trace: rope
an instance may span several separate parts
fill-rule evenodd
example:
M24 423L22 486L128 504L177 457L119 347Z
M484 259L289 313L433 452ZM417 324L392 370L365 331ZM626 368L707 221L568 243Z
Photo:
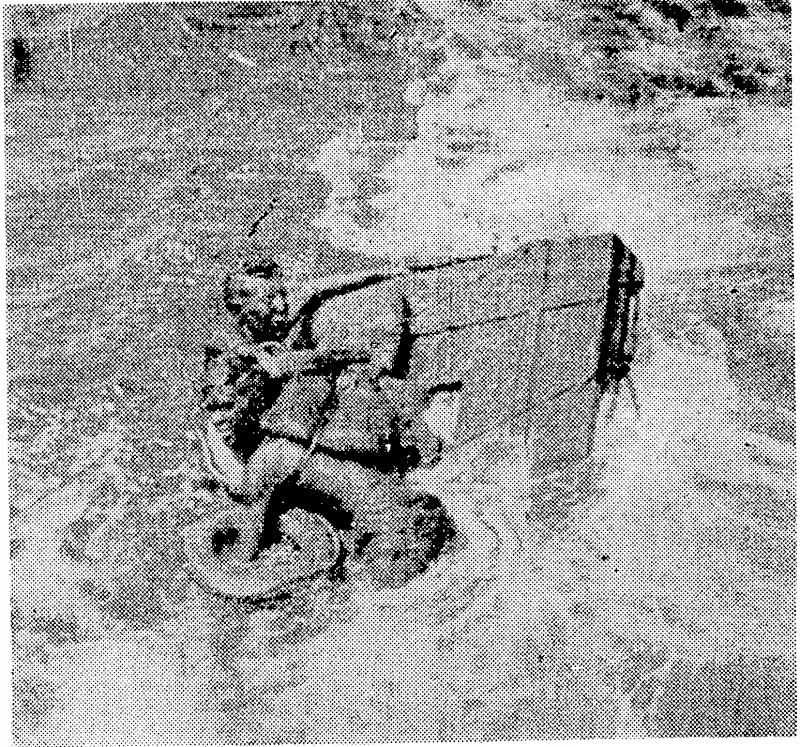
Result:
M302 472L305 470L314 454L325 429L329 422L329 416L331 411L336 404L338 399L338 379L341 372L337 372L330 375L329 379L331 387L328 396L320 408L319 415L313 427L313 435L310 443L300 463L296 466L291 475L281 482L287 482L293 477L295 484L300 484L302 477Z

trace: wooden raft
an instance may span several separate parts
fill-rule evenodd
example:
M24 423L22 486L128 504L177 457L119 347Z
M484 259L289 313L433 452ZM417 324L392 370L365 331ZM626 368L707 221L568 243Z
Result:
M525 436L539 462L552 463L586 456L590 448L601 392L624 376L632 358L637 295L643 283L640 263L616 235L607 234L559 242L529 243L516 251L396 278L327 302L320 311L338 344L360 347L368 337L363 330L377 325L408 338L399 346L407 348L404 376L420 389L461 389L455 444L510 434ZM407 322L403 331L389 317L401 298ZM427 259L416 264L436 264L436 260Z

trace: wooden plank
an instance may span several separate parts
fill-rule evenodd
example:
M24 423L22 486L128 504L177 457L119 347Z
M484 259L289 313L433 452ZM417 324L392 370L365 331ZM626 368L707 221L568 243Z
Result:
M575 239L552 245L548 288L543 302L545 306L555 306L586 299L604 297L608 287L609 274L612 266L613 246L613 236L609 234Z
M582 387L579 386L534 403L530 419L528 436L529 452L535 465L544 469L553 469L563 465L586 457L589 453L596 423L598 399L596 386L590 384Z
M536 349L530 351L537 361L534 385L540 395L545 396L570 386L584 383L595 374L600 353L599 348L603 327L605 310L601 299L580 304L576 306L544 311L540 319L541 328Z
M525 387L524 371L528 368L527 357L523 355L526 333L531 315L535 315L546 280L547 252L536 246L535 250L513 255L501 255L482 262L438 272L436 278L416 278L411 300L414 340L411 375L428 387L459 382L463 385L457 429L457 439L471 439L519 407L520 393Z

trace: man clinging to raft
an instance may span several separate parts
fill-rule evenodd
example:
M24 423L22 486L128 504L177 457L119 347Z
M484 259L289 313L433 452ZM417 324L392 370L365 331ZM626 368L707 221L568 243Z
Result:
M310 282L293 297L288 293L279 267L274 262L247 262L225 279L223 296L229 324L206 349L206 385L203 392L203 407L210 413L205 435L211 469L233 494L245 499L257 497L264 486L266 464L281 459L279 444L269 442L285 438L308 447L327 412L336 407L340 414L348 398L342 390L357 384L363 389L358 405L373 410L379 403L386 412L388 391L395 388L388 380L398 366L397 356L409 321L403 300L396 291L382 288L365 317L352 307L340 310L348 317L332 317L319 313L325 302L409 273L409 269L327 276ZM372 434L334 427L328 427L328 447L338 431L339 442L331 447L338 452L366 450L390 423L372 422ZM260 445L258 460L260 477L255 477L253 455ZM279 464L277 471L282 473L288 465Z
M367 550L363 538L374 544L392 543L392 565L383 572L389 583L406 581L410 569L420 570L446 536L446 518L431 500L408 489L401 478L406 469L419 463L423 451L438 455L439 441L425 428L417 412L425 403L425 397L409 397L407 384L395 376L403 364L398 358L408 326L408 308L398 291L387 286L361 300L351 294L391 278L408 274L408 269L331 276L310 284L293 307L275 263L248 263L225 280L224 302L230 316L227 330L207 349L203 406L210 418L201 438L208 470L239 502L260 504L264 510L247 516L263 518L263 527L253 557L280 537L275 531L286 497L298 492L290 485L301 485L329 497L351 515L362 553ZM412 543L405 519L421 511L427 518L416 521ZM242 526L234 535L254 539L252 530ZM217 588L227 576L217 565ZM395 514L390 533L386 532L387 515ZM343 324L356 330L356 340L342 328ZM336 297L349 302L343 307L336 307ZM372 334L364 334L364 327L372 326ZM341 346L342 339L355 344ZM272 490L279 485L290 490Z
M410 352L409 304L399 290L385 281L483 259L487 255L328 276L308 280L296 293L288 293L282 272L274 261L248 260L224 280L223 299L228 315L226 331L206 350L206 368L228 366L228 377L238 385L223 387L226 397L209 390L203 406L211 413L207 436L208 451L219 473L229 477L223 482L235 495L256 497L263 487L265 465L280 458L268 439L287 439L309 447L328 411L334 414L333 422L327 423L319 446L346 459L349 453L369 454L373 462L380 460L391 470L415 467L423 453L437 453L439 441L422 427L420 415L431 399L429 392L416 391L414 383L403 379ZM230 433L232 411L246 405L248 412L236 420L240 432ZM261 443L260 468L251 458ZM366 295L358 291L385 284ZM218 383L222 372L214 372Z
M406 377L411 355L410 310L407 300L395 285L383 281L483 258L456 259L432 264L328 276L314 280L293 295L287 291L280 268L272 261L247 261L224 281L226 328L206 351L206 384L203 390L203 405L210 419L201 436L207 469L235 500L253 505L220 534L214 527L226 522L225 512L205 525L211 536L249 537L238 557L260 558L262 551L281 538L276 531L285 503L307 490L352 517L353 540L356 557L362 557L386 584L402 584L434 558L449 533L450 523L438 501L409 487L404 477L409 468L437 459L442 441L427 428L421 415L431 399L431 392L420 391ZM226 594L243 585L251 595L271 577L263 563L254 562L244 576L226 571L226 553L214 551L218 556L199 563L198 569L208 585ZM309 510L325 513L322 504Z

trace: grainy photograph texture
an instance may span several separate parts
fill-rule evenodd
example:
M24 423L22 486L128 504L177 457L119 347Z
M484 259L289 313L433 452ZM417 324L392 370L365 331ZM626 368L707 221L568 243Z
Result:
M338 2L13 5L4 7L7 339L13 734L18 745L332 743L650 737L790 736L795 734L795 414L790 113L790 5L782 0L355 0Z

